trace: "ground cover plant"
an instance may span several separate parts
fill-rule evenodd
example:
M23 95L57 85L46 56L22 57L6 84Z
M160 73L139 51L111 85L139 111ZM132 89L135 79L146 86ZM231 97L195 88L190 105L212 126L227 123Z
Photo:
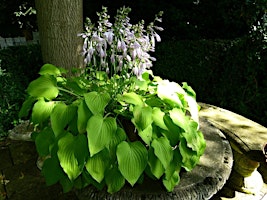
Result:
M26 96L25 89L29 83L31 81L36 78L36 74L39 70L40 66L42 66L42 61L41 57L40 48L38 45L28 45L30 46L11 47L0 51L0 138L7 136L7 132L15 126L19 121L18 113Z
M118 10L113 25L109 20L107 8L103 7L101 12L97 13L99 20L95 26L88 18L85 27L85 32L79 35L84 38L83 53L87 66L83 71L76 70L77 76L66 76L66 71L50 64L43 65L39 72L40 77L31 82L27 89L28 96L20 112L20 117L29 117L37 129L32 135L38 152L41 157L47 157L41 170L48 185L60 182L65 192L74 187L81 188L92 185L101 190L105 185L109 193L117 192L126 184L134 185L142 182L145 176L161 181L167 191L172 191L179 182L181 170L191 171L195 167L204 151L206 145L203 135L199 130L198 107L194 90L184 82L182 86L154 75L150 68L156 59L148 53L155 51L155 43L161 40L157 32L163 29L156 24L161 21L162 12L155 16L155 20L147 25L142 21L136 24L131 24L128 15L131 9L124 7Z

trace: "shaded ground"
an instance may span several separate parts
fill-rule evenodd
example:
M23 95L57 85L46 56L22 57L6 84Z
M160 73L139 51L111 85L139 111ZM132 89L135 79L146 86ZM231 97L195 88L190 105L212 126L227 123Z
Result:
M60 185L55 185L47 187L45 181L36 165L37 157L35 146L33 142L18 141L10 140L0 141L0 200L5 200L9 199L16 200L37 200L51 200L55 199L64 200L78 200L78 198L75 193L76 192L63 193ZM266 184L259 193L255 195L247 195L234 191L229 191L228 198L222 196L224 195L218 195L212 199L214 200L221 199L228 200L226 199L245 200L267 200L267 189Z

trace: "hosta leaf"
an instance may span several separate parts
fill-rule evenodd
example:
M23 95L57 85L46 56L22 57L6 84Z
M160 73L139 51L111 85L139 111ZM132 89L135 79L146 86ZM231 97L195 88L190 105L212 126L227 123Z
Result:
M106 170L109 165L109 161L110 161L108 154L109 156L107 149L105 149L101 151L93 156L89 158L88 159L86 164L86 168L90 175L99 183L104 179L104 175Z
M41 98L34 104L32 114L32 122L35 124L39 124L47 120L49 117L55 105L55 102L51 101L47 102L42 98Z
M58 103L54 108L51 114L51 126L54 132L56 137L58 137L64 130L64 129L68 124L74 117L76 114L77 107L75 106L69 105L68 107L66 104L62 103Z
M61 74L60 70L55 66L51 64L44 64L41 68L39 72L40 75L47 75L45 74L50 75L54 75L56 76Z
M150 125L143 130L138 130L138 134L147 145L151 145L150 144L152 140L153 130L152 125Z
M65 173L64 176L61 177L60 181L59 181L63 189L64 194L65 193L68 192L73 188L74 184L74 182L68 178L68 177Z
M168 80L164 80L159 82L157 90L158 96L161 99L165 102L174 107L184 108L183 107L183 105L180 99L178 94L185 94L185 92L182 87L178 84L174 82L169 82Z
M110 152L111 157L115 157L116 155L116 149L118 144L125 140L126 140L127 136L124 130L125 129L123 129L119 127L118 126L116 133L116 135L115 133L111 140L108 147Z
M58 142L58 153L57 153L60 163L60 164L64 171L68 176L70 180L74 180L75 179L81 174L86 160L89 155L88 148L87 139L85 135L83 134L79 134L78 136L74 136L70 133L66 133Z
M108 170L105 176L105 179L108 189L107 191L112 194L118 191L123 187L125 183L125 179L120 172L117 167L118 166L113 166L112 168Z
M132 186L136 183L146 167L148 159L148 154L147 150L143 144L141 142L137 141L132 143L128 143L124 141L118 145L117 150L118 167L121 173L124 177Z
M49 128L51 127L43 129L41 132L40 131L37 135L35 139L36 148L39 155L41 156L45 156L50 154L50 145L52 145L55 141L55 137L53 132L51 128Z
M197 152L193 151L192 149L187 146L187 143L185 139L183 137L179 145L179 149L182 156L182 167L184 167L187 171L191 171L196 165L199 162L200 156L197 155Z
M174 187L180 182L180 178L179 173L175 171L171 177L170 179L163 179L163 183L168 192L169 192L173 191Z
M166 115L163 118L163 120L167 128L167 130L163 130L162 133L164 135L169 139L171 146L175 146L179 143L181 135L181 132L184 132L183 129L182 129L174 123L168 114L164 114Z
M169 130L168 129L164 121L165 112L164 114L163 110L162 112L160 108L156 107L154 107L153 110L152 115L153 123L159 127L165 130Z
M117 128L117 126L115 118L110 117L104 118L102 116L98 115L94 115L88 120L87 127L87 132L88 140L90 155L92 156L107 147L114 136L116 132Z
M27 89L28 94L34 97L43 97L49 100L51 100L57 97L59 92L56 81L55 77L47 75L43 75L45 76L41 76L35 80L30 83Z
M182 86L183 88L189 96L193 96L191 97L196 98L196 94L194 90L191 88L193 87L191 87L185 82L181 83L184 84Z
M170 180L172 176L175 171L180 172L182 164L182 157L179 151L179 148L177 151L177 149L173 151L173 159L170 164L165 171L165 179Z
M21 108L19 112L19 118L28 117L30 110L32 110L33 104L35 103L36 99L35 97L29 96L23 103Z
M169 111L169 113L171 118L174 123L175 124L180 127L186 132L189 132L190 130L190 120L189 116L186 116L184 112L181 109L175 108Z
M129 92L131 93L126 93L122 95L119 99L119 100L124 102L128 104L138 105L142 106L144 104L142 99L141 96L133 92Z
M151 125L153 121L152 116L152 108L148 106L144 107L139 106L135 106L133 110L133 117L132 121L138 129L144 130L145 129L150 125Z
M198 124L196 122L192 121L191 120L190 126L190 130L189 128L188 132L183 132L182 135L185 139L187 143L187 146L192 149L192 150L197 152L197 154L202 154L204 151L206 144L202 133L199 131L197 129Z
M155 156L153 148L150 148L148 152L148 164L150 168L150 170L154 176L158 179L163 175L165 170L160 160Z
M86 103L91 112L95 115L100 114L104 115L104 110L110 100L110 97L108 93L100 93L93 91L95 92L92 92L84 94L85 100Z
M64 172L61 167L59 161L57 157L53 157L52 155L52 157L45 160L42 168L42 172L41 172L44 177L45 177L46 183L48 186L52 185L56 183L64 176Z
M173 151L169 141L166 137L160 137L162 138L154 139L152 142L151 146L153 147L155 155L157 156L163 165L165 169L169 166L171 161L172 161L173 157Z
M185 98L187 102L188 106L188 111L190 112L191 116L191 117L195 122L199 123L198 107L198 105L195 99L191 96L185 95Z
M81 101L81 102L78 107L78 112L77 110L78 114L77 125L79 133L85 133L86 131L87 123L89 119L92 115L91 111L90 111L85 102L86 101Z

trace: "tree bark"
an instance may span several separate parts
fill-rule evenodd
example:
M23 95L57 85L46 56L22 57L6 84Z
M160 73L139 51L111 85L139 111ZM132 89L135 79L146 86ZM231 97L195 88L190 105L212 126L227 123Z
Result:
M83 59L81 55L82 45L83 41L82 38L77 36L77 34L83 32L83 0L35 0L36 7L37 11L37 19L40 38L41 47L42 55L44 63L50 63L56 66L65 68L69 71L74 68L83 68Z

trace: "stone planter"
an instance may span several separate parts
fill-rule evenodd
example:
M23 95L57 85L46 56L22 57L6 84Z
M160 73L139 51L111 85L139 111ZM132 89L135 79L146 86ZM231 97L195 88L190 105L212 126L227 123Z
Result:
M177 199L182 200L196 200L209 199L223 187L231 172L233 161L231 148L229 143L221 131L213 126L204 119L200 119L200 129L203 133L207 144L207 147L204 154L201 158L199 164L190 172L185 172L181 174L181 180L179 185L175 188L173 192L166 192L160 181L156 182L146 178L143 184L134 186L133 188L127 185L120 191L112 195L106 192L106 187L103 191L99 191L95 188L90 186L81 190L76 190L75 192L79 200L96 199L102 200L103 199L117 200L119 199L123 200L128 199L134 200L147 199L157 199L161 200L166 199L173 200Z

